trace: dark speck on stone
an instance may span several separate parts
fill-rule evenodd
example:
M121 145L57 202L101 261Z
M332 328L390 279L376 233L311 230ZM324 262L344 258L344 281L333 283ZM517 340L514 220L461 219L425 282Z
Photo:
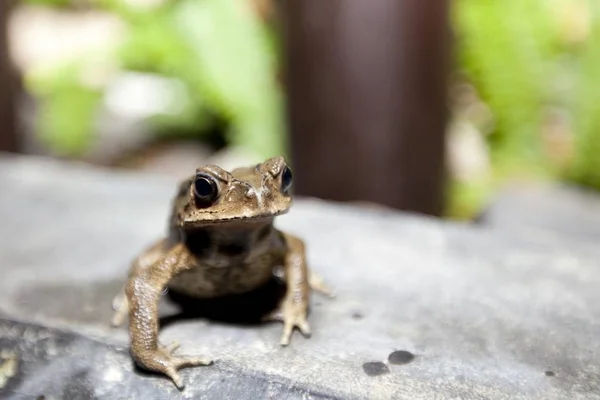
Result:
M399 350L401 351L395 351L390 354L388 358L389 363L397 365L400 365L409 363L414 359L414 355L411 353L407 351Z
M368 362L363 364L363 369L366 374L370 376L377 376L385 374L390 372L388 366L381 362Z
M362 313L358 311L356 311L352 313L352 318L356 320L359 320L363 318L364 317Z
M549 371L545 371L545 375L549 377L554 377L556 375L555 372L548 370Z

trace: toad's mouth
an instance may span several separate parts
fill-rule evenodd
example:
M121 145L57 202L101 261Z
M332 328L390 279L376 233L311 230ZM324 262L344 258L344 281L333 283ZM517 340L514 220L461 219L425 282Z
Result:
M184 227L198 227L210 225L241 223L255 223L266 222L273 219L278 216L288 213L289 209L284 209L279 211L265 214L243 215L239 216L227 217L218 216L213 214L207 214L205 218L195 219L185 219L182 221Z

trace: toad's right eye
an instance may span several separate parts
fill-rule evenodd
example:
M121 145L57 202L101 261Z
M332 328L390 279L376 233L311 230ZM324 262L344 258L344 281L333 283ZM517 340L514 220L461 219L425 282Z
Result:
M202 174L198 174L194 181L194 194L197 206L202 207L206 207L211 205L215 202L219 195L219 189L217 184L215 180L211 177L207 175Z

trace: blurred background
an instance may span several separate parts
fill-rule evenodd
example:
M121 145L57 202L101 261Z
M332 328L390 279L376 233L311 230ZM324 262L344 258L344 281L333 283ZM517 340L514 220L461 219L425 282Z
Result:
M297 194L343 201L360 201L452 219L473 220L506 182L555 182L580 186L592 191L600 189L600 52L600 4L591 0L463 0L427 2L418 0L335 0L304 2L289 0L15 0L0 2L0 150L80 161L118 169L138 169L185 176L201 163L214 162L227 167L256 161L283 153L293 163Z

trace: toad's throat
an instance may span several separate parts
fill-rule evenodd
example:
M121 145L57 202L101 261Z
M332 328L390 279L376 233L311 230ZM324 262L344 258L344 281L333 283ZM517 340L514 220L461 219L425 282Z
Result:
M259 254L264 251L264 245L273 235L274 229L271 221L264 222L222 225L218 226L206 226L184 231L184 241L187 248L207 266L212 266L233 265L246 262L252 254Z

